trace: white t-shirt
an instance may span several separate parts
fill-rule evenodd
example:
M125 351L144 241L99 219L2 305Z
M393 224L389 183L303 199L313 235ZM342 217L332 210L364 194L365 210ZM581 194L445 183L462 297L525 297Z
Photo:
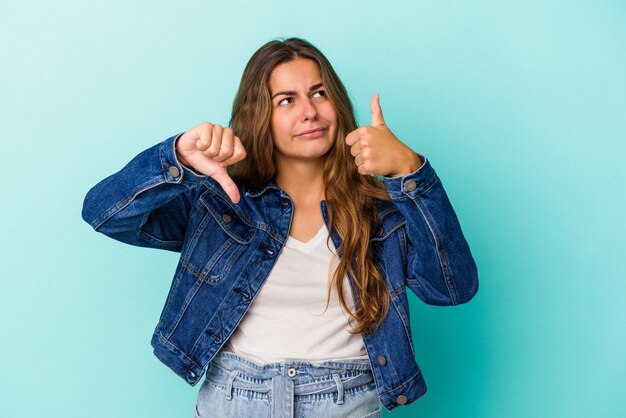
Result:
M324 224L317 234L306 243L289 236L275 264L261 289L236 329L224 346L223 350L233 352L262 364L284 360L298 360L315 361L355 359L368 359L361 334L349 334L348 315L341 307L333 284L329 306L325 312L328 288L334 272L338 264L334 243L329 240L332 251L327 247L328 228ZM347 277L343 277L343 285L345 301L353 312L353 300Z

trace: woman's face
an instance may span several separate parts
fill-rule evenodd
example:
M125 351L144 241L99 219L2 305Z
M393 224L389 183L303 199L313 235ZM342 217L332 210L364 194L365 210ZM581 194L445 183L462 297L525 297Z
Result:
M271 130L275 151L278 158L314 160L323 156L333 147L337 130L337 119L336 112L326 94L326 90L322 83L320 71L317 63L311 60L299 58L279 65L270 73L270 93L272 100ZM321 128L321 132L315 132L309 135L304 132Z

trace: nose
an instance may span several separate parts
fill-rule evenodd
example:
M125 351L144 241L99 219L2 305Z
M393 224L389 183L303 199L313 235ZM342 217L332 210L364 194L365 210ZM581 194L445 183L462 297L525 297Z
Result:
M311 101L310 99L306 99L308 100L301 101L302 105L302 113L304 120L313 120L317 119L317 110L315 106Z

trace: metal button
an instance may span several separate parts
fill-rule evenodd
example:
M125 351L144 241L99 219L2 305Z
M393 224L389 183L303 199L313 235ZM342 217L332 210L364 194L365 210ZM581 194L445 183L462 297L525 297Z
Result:
M274 251L268 248L265 249L265 250L269 255L273 255L274 253Z
M192 371L189 372L190 376L190 377L195 378L196 376L196 374Z
M296 374L296 369L294 368L290 368L288 371L288 375L291 377L295 376Z
M383 366L386 365L387 361L385 357L383 355L379 355L378 358L378 363Z
M169 174L173 177L178 177L180 174L180 170L175 166L170 166L169 170Z
M408 399L405 395L399 395L396 400L398 404L403 405L407 403Z
M411 180L410 180L405 183L405 187L407 191L411 191L415 190L417 186L415 181Z
M229 214L228 215L227 213L222 215L222 219L226 222L231 222L232 218Z

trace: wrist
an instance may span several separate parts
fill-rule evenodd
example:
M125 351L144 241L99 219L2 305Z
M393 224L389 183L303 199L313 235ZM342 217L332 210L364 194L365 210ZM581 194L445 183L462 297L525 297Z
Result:
M400 168L396 171L387 175L386 177L398 177L406 175L414 172L418 170L423 164L422 160L419 155L415 152L411 150L407 160L398 167Z
M189 163L187 161L176 148L175 151L176 157L179 163L188 168L190 167Z

